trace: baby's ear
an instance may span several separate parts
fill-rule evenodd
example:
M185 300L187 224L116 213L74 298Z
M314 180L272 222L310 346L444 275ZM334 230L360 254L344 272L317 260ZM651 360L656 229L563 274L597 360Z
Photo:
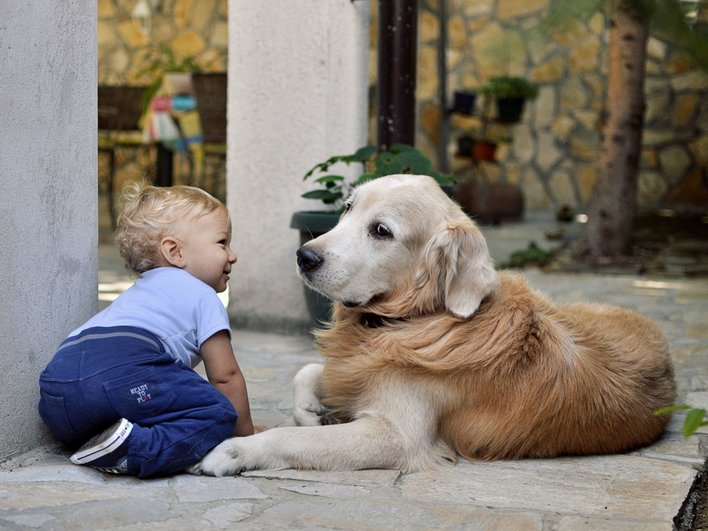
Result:
M448 223L434 238L432 248L436 248L437 266L441 271L444 289L445 305L448 311L460 317L469 318L477 309L484 298L493 290L497 283L497 274L483 235L471 220L456 221Z
M160 252L164 260L169 264L176 267L183 268L186 266L183 255L181 242L176 238L167 236L160 241Z

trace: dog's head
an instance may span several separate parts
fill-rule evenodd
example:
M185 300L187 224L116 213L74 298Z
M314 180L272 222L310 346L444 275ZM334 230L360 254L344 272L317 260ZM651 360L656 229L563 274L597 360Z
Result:
M475 312L482 300L494 287L497 277L485 240L476 226L430 177L410 175L393 175L371 181L357 188L350 198L337 226L329 232L307 243L297 251L297 262L300 276L310 287L347 307L390 317L406 317L427 314L445 309L459 317L468 318Z

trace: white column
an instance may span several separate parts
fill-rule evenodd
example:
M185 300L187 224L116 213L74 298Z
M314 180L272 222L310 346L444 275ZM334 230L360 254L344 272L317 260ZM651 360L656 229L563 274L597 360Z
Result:
M96 44L97 4L80 0L37 0L29 4L25 2L3 2L0 32L0 70L2 77L0 84L0 220L0 384L0 461L37 445L47 435L37 413L39 374L63 338L96 310L97 258Z
M368 93L369 1L362 0L231 0L229 6L228 202L233 222L233 245L239 257L232 279L232 303L230 309L233 324L280 329L304 327L308 321L301 282L296 274L295 257L299 234L288 226L294 210L319 209L319 204L299 197L311 186L301 180L304 172L330 155L352 152L366 143Z

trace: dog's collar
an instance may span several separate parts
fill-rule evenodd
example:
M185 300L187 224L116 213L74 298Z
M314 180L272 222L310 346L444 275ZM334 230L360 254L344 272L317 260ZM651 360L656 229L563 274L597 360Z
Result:
M393 321L398 320L389 318L379 315L371 313L365 313L361 314L360 321L361 325L367 328L373 329L391 325Z

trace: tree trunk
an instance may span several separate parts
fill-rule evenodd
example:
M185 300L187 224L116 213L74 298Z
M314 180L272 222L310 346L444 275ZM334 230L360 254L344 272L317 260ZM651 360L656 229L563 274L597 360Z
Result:
M609 55L606 123L603 129L599 165L598 179L588 211L588 223L583 237L576 248L576 256L597 258L631 254L631 239L636 210L636 198L645 104L644 89L646 49L648 34L648 20L645 3L643 11L637 8L637 0L613 0L612 6Z

